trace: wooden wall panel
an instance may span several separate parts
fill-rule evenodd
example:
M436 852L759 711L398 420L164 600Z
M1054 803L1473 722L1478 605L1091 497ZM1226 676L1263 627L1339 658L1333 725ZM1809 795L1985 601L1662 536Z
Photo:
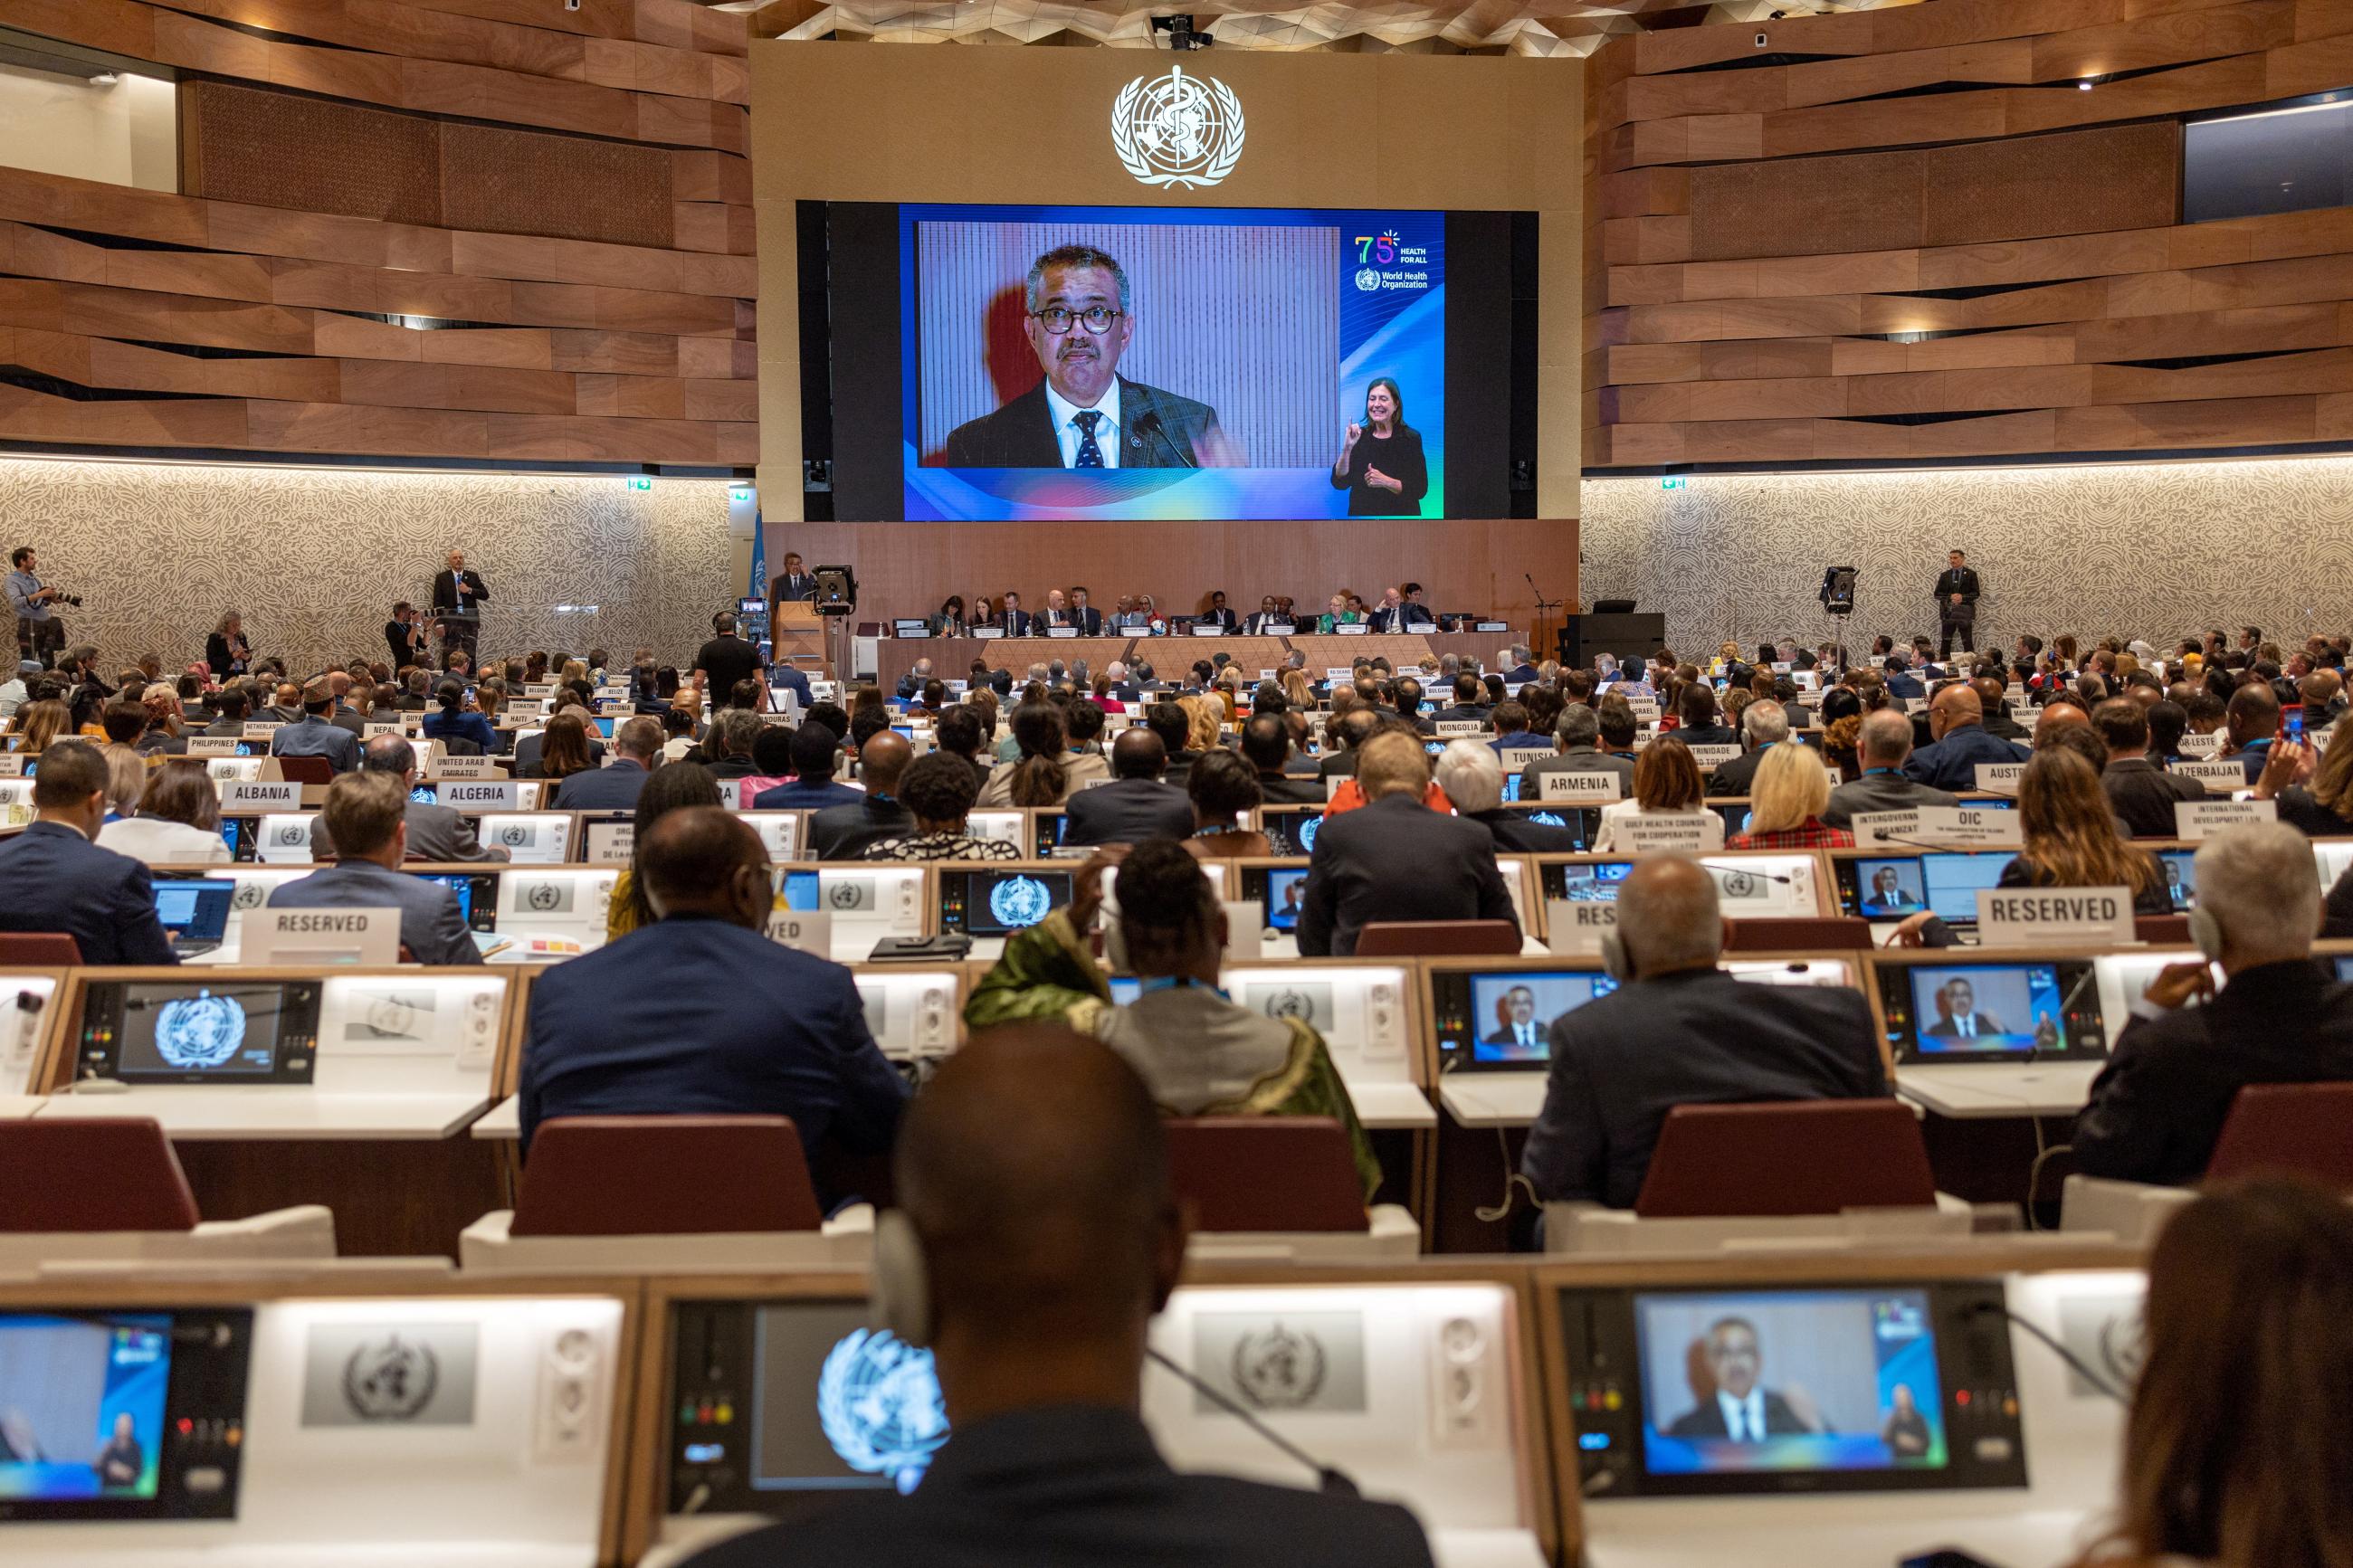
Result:
M747 466L757 461L754 235L750 216L745 21L683 0L587 0L575 12L546 0L0 0L0 25L181 68L183 195L0 169L0 442L505 462ZM208 349L275 358L206 358Z
M2182 225L2181 114L2353 86L2353 5L2314 0L1941 0L1934 5L1645 34L1607 46L1588 62L1585 375L1588 468L1715 464L1742 467L2225 447L2341 440L2353 361L2353 207Z

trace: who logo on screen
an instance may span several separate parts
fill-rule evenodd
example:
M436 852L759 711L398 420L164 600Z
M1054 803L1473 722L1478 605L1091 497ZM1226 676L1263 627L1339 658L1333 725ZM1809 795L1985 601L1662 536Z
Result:
M1117 96L1111 119L1114 150L1124 168L1141 184L1157 186L1210 186L1220 183L1232 170L1245 144L1245 118L1237 95L1216 78L1187 74L1173 65L1166 76L1153 79L1136 77Z

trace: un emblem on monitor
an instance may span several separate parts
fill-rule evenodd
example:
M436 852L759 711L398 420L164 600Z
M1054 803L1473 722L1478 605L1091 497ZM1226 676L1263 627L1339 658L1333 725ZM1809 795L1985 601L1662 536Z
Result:
M245 1009L233 998L201 993L196 997L177 999L165 1003L158 1013L155 1034L156 1053L170 1066L185 1071L214 1068L231 1059L243 1042L246 1026Z
M1136 77L1117 96L1111 119L1114 150L1124 168L1140 183L1153 186L1210 186L1220 183L1233 169L1244 144L1245 119L1237 96L1216 78L1187 74L1174 65L1166 75L1152 80Z
M439 1384L439 1359L428 1344L406 1341L396 1331L381 1342L361 1343L346 1360L343 1378L343 1393L351 1414L366 1422L401 1422L414 1419L430 1404Z
M851 1331L829 1352L819 1373L817 1405L822 1431L844 1464L860 1472L888 1476L902 1492L912 1490L934 1454L948 1437L948 1422L929 1351L902 1342L887 1331L859 1330Z
M1297 1409L1311 1404L1324 1385L1328 1363L1322 1342L1311 1332L1289 1329L1277 1320L1262 1332L1242 1334L1235 1343L1229 1367L1236 1386L1250 1403L1261 1409Z
M1036 879L1024 876L1013 876L991 888L988 897L990 913L998 924L1010 928L1025 928L1038 924L1051 910L1051 895L1044 884Z

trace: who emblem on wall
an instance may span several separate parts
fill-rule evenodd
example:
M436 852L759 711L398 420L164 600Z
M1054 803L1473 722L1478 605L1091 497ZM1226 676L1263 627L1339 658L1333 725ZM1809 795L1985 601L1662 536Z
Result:
M1117 95L1111 120L1114 151L1127 172L1140 183L1155 186L1211 186L1222 182L1239 160L1245 140L1245 118L1237 95L1218 79L1187 74L1174 65L1166 76L1149 81L1139 76Z

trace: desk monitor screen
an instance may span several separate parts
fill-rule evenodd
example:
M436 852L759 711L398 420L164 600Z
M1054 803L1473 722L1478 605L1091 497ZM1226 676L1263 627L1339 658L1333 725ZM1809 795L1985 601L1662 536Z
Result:
M236 883L226 879L166 879L153 883L157 919L170 936L175 940L217 942L223 939L236 890Z
M315 982L255 982L216 984L168 982L94 982L86 990L77 1074L84 1079L114 1079L128 1083L307 1084L311 1081L319 1023L321 986Z
M2195 907L2194 849L2174 849L2156 851L2164 878L2167 890L2175 910L2185 913Z
M470 931L487 932L495 931L497 899L497 879L492 874L436 873L422 876L421 879L448 888L456 898L461 917Z
M2025 1458L1999 1281L1849 1286L1564 1292L1562 1315L1580 1460L1588 1496L1810 1492L2025 1486Z
M1261 900L1267 928L1284 933L1296 932L1308 871L1306 868L1269 868L1254 870L1244 879L1242 898Z
M1559 900L1574 902L1616 902L1620 886L1634 866L1631 860L1577 863L1545 863L1541 868L1543 895L1547 900Z
M2105 1054L2105 1027L2093 966L2087 960L2047 963L1978 963L1883 966L1879 980L1890 1045L1901 1060L1923 1062L2021 1058L2096 1059Z
M182 1518L234 1518L239 1446L230 1429L241 1427L251 1321L248 1311L112 1313L0 1311L0 1523Z
M1311 854L1324 817L1322 810L1292 811L1288 812L1268 809L1262 813L1261 825L1276 855L1305 857Z
M1433 1005L1442 1071L1544 1070L1550 1063L1549 1028L1556 1018L1616 989L1616 982L1598 970L1441 971L1432 975Z
M1926 910L1952 924L1976 925L1978 891L1997 887L2001 872L2014 857L2010 851L1977 854L1956 851L1883 857L1862 857L1838 861L1842 909L1865 919L1898 921Z
M943 931L962 931L974 937L1004 937L1040 922L1053 910L1066 905L1071 898L1073 872L1052 870L988 872L942 870L939 874L940 917Z
M814 870L789 870L785 873L782 892L786 909L793 912L817 912L820 907L820 874Z
M666 1403L669 1512L760 1512L791 1519L839 1505L846 1494L912 1490L949 1434L930 1352L905 1344L873 1326L870 1307L861 1300L681 1302L676 1310L672 1398Z

